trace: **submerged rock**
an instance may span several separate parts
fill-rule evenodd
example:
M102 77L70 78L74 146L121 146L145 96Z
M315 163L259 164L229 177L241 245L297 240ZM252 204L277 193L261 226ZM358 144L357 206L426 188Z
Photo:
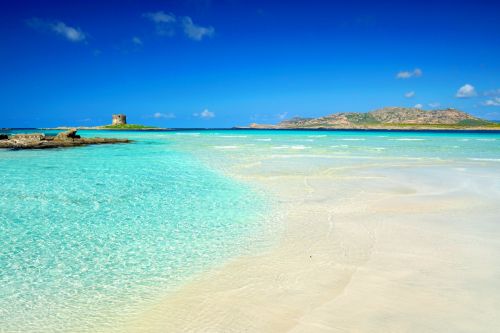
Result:
M8 135L4 134L0 134L0 140L8 140Z
M132 142L127 139L103 138L82 138L76 134L77 130L75 129L71 129L67 131L60 133L55 136L46 136L42 133L20 134L13 135L4 139L0 140L0 148L21 149L41 149L65 147L85 146L95 144L104 144L127 143Z

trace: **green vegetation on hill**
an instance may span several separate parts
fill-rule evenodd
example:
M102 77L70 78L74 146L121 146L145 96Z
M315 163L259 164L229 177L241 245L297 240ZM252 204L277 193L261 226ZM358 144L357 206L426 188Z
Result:
M459 122L458 125L469 126L488 126L495 125L495 123L492 123L492 122L480 119L464 119Z
M345 115L347 119L348 120L353 123L361 125L371 125L380 123L380 121L374 117L371 113L351 113Z
M109 129L154 129L158 127L149 126L134 124L122 124L120 125L110 125L102 126L102 128Z
M380 124L379 128L394 128L398 127L405 128L418 128L441 129L439 128L446 129L472 129L476 127L483 129L500 129L500 123L485 122L487 123L477 123L469 124L465 123L449 124L428 124L394 123L390 123Z

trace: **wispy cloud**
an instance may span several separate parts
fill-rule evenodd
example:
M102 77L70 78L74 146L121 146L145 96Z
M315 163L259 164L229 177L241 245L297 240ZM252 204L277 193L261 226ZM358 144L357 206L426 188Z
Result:
M288 112L285 112L281 113L277 115L280 120L281 120L285 119L288 114Z
M194 113L193 116L206 119L214 118L215 117L215 113L208 110L209 109L205 109L200 113Z
M163 113L157 112L153 114L153 118L160 119L171 119L175 118L175 114L173 113Z
M436 102L432 103L427 104L432 108L436 108L440 106L440 103Z
M423 74L422 70L418 68L417 68L412 71L401 71L397 73L396 78L399 79L408 79L414 77L421 77Z
M411 91L404 94L405 99L406 98L411 98L415 96L415 92L413 91Z
M494 97L491 99L487 100L482 104L485 106L500 106L500 97Z
M500 94L500 87L499 89L495 89L484 92L484 95L487 96L499 96Z
M132 43L136 45L143 45L143 43L141 39L138 37L136 36L132 38Z
M423 107L423 105L419 103L420 104L417 104L413 107L415 108L422 109Z
M469 84L466 84L461 87L458 90L456 94L456 97L459 98L468 98L472 97L477 96L477 91L476 93L475 87Z
M144 13L143 16L144 17L154 22L155 23L172 23L176 21L175 15L171 13L166 13L162 11L158 11L156 12L152 12Z
M148 12L141 15L155 24L157 34L164 36L173 36L176 32L176 30L181 29L186 36L192 40L199 41L206 37L211 37L214 35L215 31L214 27L210 26L202 26L194 23L191 17L187 16L182 16L178 18L172 13L166 13L163 11L159 11L155 12Z
M182 24L184 32L188 38L198 41L202 40L205 37L212 37L215 31L215 29L211 26L205 27L198 25L194 24L192 20L189 16L187 16L182 18Z
M149 20L155 24L156 32L158 35L167 36L173 36L175 32L175 28L174 25L177 20L174 14L170 13L166 13L162 11L155 12L150 12L142 14L143 17Z
M56 34L72 42L81 42L87 40L87 34L82 31L79 27L72 27L61 21L52 21L44 20L37 18L33 18L26 21L27 25L32 28L36 30L43 31L48 31Z

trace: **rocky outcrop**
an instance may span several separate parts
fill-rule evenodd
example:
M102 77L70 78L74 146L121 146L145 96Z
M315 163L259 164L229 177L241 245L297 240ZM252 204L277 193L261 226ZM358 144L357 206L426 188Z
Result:
M7 139L0 140L0 148L21 149L42 149L66 147L87 146L85 145L102 144L129 143L131 141L127 139L103 138L82 138L76 134L76 129L72 129L65 132L60 133L55 136L46 136L42 133L22 134L16 134L11 136L7 136Z
M54 140L59 141L72 140L81 138L80 136L75 133L77 133L77 129L73 128L63 132L59 133L55 136Z

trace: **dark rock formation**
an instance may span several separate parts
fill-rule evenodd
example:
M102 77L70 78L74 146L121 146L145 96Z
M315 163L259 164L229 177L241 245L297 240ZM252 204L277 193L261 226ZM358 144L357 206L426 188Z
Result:
M65 132L57 134L56 136L46 136L42 133L24 134L18 134L7 137L7 139L0 140L0 148L21 149L43 149L65 147L85 146L95 144L104 144L127 143L132 142L127 139L103 138L82 138L76 134L76 129L72 129Z
M0 134L0 140L8 140L8 135L4 134Z
M77 129L72 128L74 129L70 129L64 132L59 133L55 136L54 140L58 141L71 140L75 139L79 139L81 138L80 136L76 134L77 130Z

